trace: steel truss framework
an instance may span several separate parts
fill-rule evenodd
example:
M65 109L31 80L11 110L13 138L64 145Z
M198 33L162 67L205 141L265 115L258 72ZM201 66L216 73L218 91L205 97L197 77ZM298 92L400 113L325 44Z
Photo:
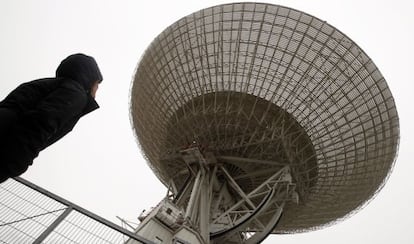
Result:
M165 185L174 182L177 189L184 187L186 177L191 175L191 171L178 152L195 144L205 153L213 155L244 192L249 192L259 186L276 172L288 165L299 196L299 205L287 203L281 220L274 233L291 233L311 230L334 222L348 215L363 206L383 185L393 165L397 152L399 137L399 120L393 97L381 73L369 57L348 37L324 21L297 10L275 5L259 3L232 3L200 10L177 21L157 36L146 51L137 68L131 91L131 115L133 126L141 147L152 169Z
M205 243L257 243L264 239L271 233L281 217L285 204L289 202L298 202L298 195L295 190L296 186L292 181L289 166L285 166L276 172L272 173L266 180L249 192L245 192L222 163L218 163L211 157L207 160L197 146L181 151L184 156L185 163L191 168L191 174L183 190L177 191L174 182L170 182L170 188L169 200L180 209L185 209L184 224L200 233Z

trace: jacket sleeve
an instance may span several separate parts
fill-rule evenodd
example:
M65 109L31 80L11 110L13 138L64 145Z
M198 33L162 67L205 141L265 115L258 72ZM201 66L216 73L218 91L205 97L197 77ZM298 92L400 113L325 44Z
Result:
M24 112L21 116L20 123L15 126L16 132L16 136L14 141L17 145L10 145L12 151L18 148L21 150L21 160L32 161L38 154L48 143L48 142L61 127L68 121L80 115L87 103L87 93L77 84L65 82L42 100L33 109Z

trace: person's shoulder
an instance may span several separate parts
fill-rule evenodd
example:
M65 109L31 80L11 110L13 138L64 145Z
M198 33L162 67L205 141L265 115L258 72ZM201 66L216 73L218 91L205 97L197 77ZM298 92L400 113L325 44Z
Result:
M19 85L21 87L40 87L38 88L52 87L53 89L61 84L61 82L59 78L39 78L41 79L30 80L32 81L25 82Z
M44 78L31 81L26 83L28 87L29 86L36 87L36 89L42 91L46 93L49 93L61 89L62 91L65 90L67 94L79 94L77 95L82 96L86 93L84 89L80 83L78 82L69 78L57 77L54 78Z
M81 89L82 87L80 83L76 81L69 78L61 77L52 77L48 78L43 78L30 81L22 84L23 85L31 85L50 86L54 86L59 87L59 86Z

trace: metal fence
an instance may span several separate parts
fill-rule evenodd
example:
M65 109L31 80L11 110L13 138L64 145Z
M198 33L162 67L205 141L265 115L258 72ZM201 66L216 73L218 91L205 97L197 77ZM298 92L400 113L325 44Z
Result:
M137 235L62 198L21 178L14 178L0 184L0 244L25 244L32 243L36 244L77 243L83 244L90 243L98 244L103 243L124 243L131 239L136 241L133 243L154 243Z

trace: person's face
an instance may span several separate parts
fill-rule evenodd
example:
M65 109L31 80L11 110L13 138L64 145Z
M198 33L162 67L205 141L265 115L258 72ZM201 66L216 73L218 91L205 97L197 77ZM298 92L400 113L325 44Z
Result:
M99 86L99 81L96 81L91 88L91 92L90 92L92 97L95 98L97 90L98 90Z

